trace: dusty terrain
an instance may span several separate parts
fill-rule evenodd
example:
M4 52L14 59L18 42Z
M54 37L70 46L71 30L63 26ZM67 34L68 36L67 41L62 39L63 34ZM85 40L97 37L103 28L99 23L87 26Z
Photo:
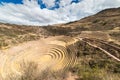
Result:
M95 15L87 17L78 21L68 23L64 24L60 24L47 26L29 26L19 25L0 23L0 75L0 79L3 80L71 80L116 80L120 79L120 46L120 8L116 8L114 9L110 9L104 10Z

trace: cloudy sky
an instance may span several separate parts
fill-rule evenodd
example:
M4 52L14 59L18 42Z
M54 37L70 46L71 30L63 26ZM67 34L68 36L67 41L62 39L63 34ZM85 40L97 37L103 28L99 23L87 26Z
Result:
M72 21L78 20L87 16L95 14L100 11L104 9L111 8L115 8L120 7L120 0L0 0L0 22L9 23L25 25L47 25L60 23L64 23Z

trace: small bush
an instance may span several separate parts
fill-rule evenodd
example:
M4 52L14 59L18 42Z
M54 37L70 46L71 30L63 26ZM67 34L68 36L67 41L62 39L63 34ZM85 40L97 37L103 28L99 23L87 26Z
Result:
M92 22L95 23L99 22L99 20L97 19Z

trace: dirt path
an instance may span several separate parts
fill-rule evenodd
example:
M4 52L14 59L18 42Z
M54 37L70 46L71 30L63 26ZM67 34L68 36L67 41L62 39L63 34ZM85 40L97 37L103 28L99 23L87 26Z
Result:
M93 44L88 41L83 40L85 41L83 42L85 42L91 46L95 48L97 48L102 51L109 56L117 61L119 61L120 63L120 59L113 55L109 52L101 47L95 44ZM120 48L116 46L103 42L97 40L98 44L99 42L106 45L107 45L111 47L113 47L113 49L118 49L116 50L120 51ZM92 39L87 39L90 40Z

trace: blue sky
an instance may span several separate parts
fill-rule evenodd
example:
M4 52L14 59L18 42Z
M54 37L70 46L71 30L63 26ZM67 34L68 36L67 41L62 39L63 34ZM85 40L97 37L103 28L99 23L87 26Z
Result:
M82 18L95 14L100 11L106 9L111 8L115 8L120 7L120 0L0 0L0 22L16 24L25 25L48 25L61 23L65 23L77 20L80 20Z
M0 0L0 2L4 2L9 3L21 4L22 2L22 0Z
M10 2L18 4L22 3L22 0L0 0L0 2L5 2L10 3ZM81 0L73 0L71 2L77 3ZM56 0L58 2L61 0ZM43 0L38 0L41 1Z
M19 4L23 4L23 1L22 3L23 0L0 0L0 3L4 2L5 3L10 3ZM59 4L60 0L55 0L55 5L47 9L53 10L60 7ZM46 8L46 4L41 0L38 0L38 4L39 4L41 9L42 9ZM82 0L71 0L71 4L74 3L78 3Z

